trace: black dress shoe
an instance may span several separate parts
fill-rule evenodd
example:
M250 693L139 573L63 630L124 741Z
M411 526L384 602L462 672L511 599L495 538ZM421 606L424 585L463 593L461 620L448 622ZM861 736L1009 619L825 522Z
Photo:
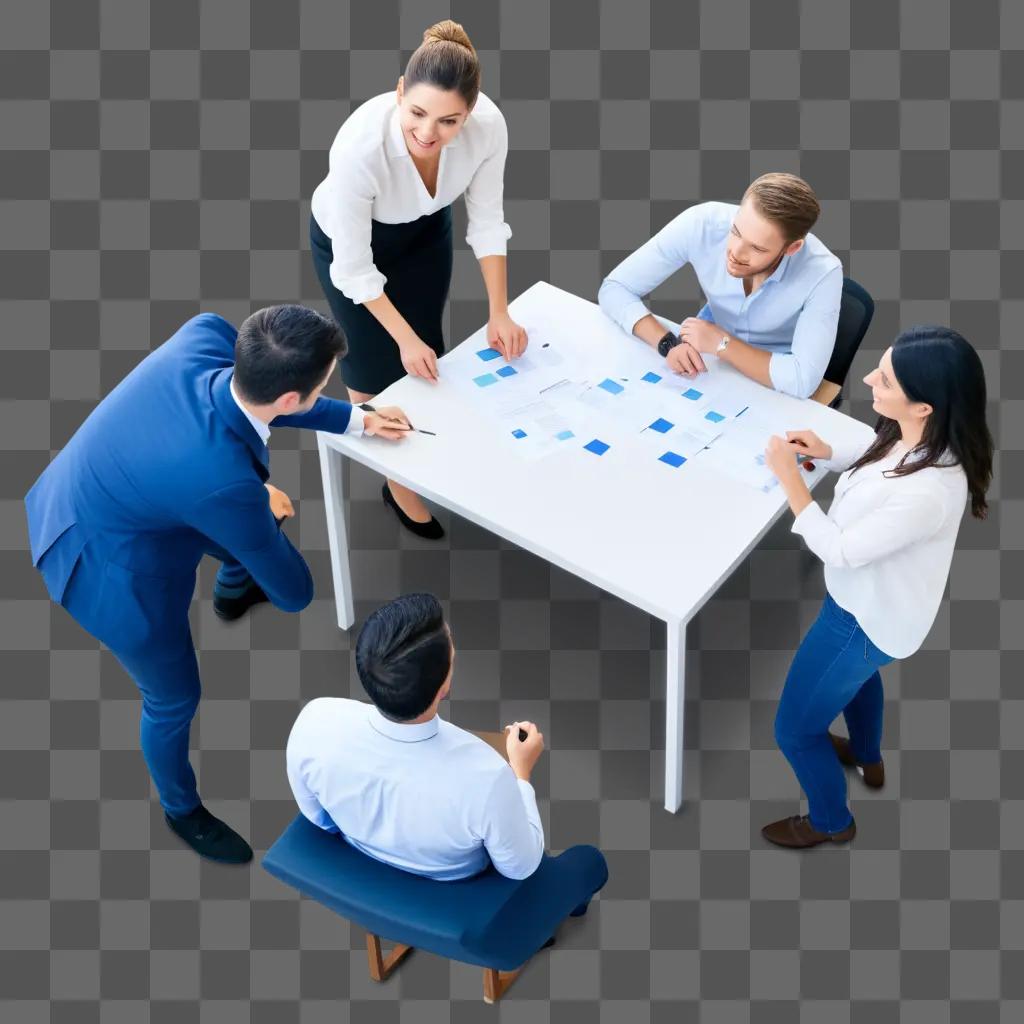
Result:
M255 581L250 579L248 586L243 592L237 595L227 596L214 590L213 605L215 614L224 621L233 621L238 619L248 611L252 606L269 600L263 590Z
M199 855L213 861L229 864L240 864L249 862L253 856L253 851L247 842L224 822L212 815L204 806L200 805L186 816L174 818L165 812L165 819L172 830Z
M393 509L404 527L416 535L429 540L436 540L444 537L445 532L439 521L434 516L427 523L420 523L407 516L394 499L386 480L381 490L384 503Z

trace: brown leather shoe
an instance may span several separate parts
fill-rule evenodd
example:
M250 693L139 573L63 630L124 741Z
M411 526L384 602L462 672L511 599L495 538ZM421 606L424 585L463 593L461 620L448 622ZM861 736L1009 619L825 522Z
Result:
M864 764L857 762L852 753L848 739L829 733L829 737L838 757L843 765L859 768L859 773L867 786L878 789L883 787L885 780L884 761L870 764Z
M772 823L761 828L763 837L771 843L788 848L807 848L824 843L844 843L853 839L856 834L856 825L853 821L848 828L836 833L819 832L811 824L808 816L792 816Z

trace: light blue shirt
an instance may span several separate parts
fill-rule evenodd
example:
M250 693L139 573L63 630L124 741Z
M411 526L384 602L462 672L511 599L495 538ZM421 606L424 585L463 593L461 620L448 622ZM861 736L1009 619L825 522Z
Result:
M543 828L531 783L517 779L508 763L482 739L436 716L424 724L406 724L389 721L371 704L345 698L316 698L303 707L291 731L286 748L287 776L300 810L313 823L330 832L340 832L347 841L367 855L408 871L444 881L468 877L486 869L491 862L502 875L517 879L528 877L539 866L544 850Z
M769 373L774 389L802 398L812 395L822 380L834 347L840 307L843 276L841 261L810 233L798 253L784 257L772 275L752 295L745 295L743 280L729 274L726 265L726 243L739 206L714 201L692 206L677 216L640 248L620 263L603 282L598 297L603 312L631 334L636 323L651 312L642 299L687 263L692 265L708 304L697 315L722 327L724 331L771 354Z

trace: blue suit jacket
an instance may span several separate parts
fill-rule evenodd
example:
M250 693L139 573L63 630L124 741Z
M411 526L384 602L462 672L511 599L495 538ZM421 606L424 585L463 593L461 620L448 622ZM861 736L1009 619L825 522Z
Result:
M67 603L69 610L94 634L104 619L118 619L98 631L104 643L115 624L118 632L161 634L160 616L169 613L168 601L186 611L194 589L196 568L205 552L226 552L244 565L276 606L294 612L310 603L313 581L303 558L279 528L271 512L264 483L269 475L268 450L229 393L237 329L216 314L202 314L185 323L171 338L147 357L100 403L32 487L25 499L32 555L55 602L65 603L71 577L75 594L91 594L92 612L83 618ZM309 412L275 419L273 426L298 426L334 432L346 430L352 409L348 403L321 397Z

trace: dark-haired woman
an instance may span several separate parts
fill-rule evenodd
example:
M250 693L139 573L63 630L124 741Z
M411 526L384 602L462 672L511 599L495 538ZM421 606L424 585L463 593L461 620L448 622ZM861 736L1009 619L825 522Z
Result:
M508 361L522 354L527 344L526 332L509 317L507 306L506 245L511 233L503 214L503 175L508 144L505 120L493 102L480 92L480 63L462 26L445 20L428 29L393 92L366 101L343 123L330 150L329 173L312 196L311 245L316 272L333 314L346 333L349 347L341 369L353 404L364 403L406 374L436 382L438 357L443 354L442 314L450 283L453 261L451 203L464 193L468 216L467 240L479 262L489 301L488 343ZM444 531L414 492L387 480L381 495L407 529L426 538L439 539Z
M968 494L974 517L986 517L985 495L991 478L993 442L986 421L986 386L979 356L966 340L950 328L925 326L903 332L864 381L872 388L874 410L880 415L874 440L865 450L838 451L807 430L770 440L766 457L784 489L795 517L793 530L824 563L827 594L822 610L797 651L786 681L775 721L775 736L808 798L809 815L784 818L761 829L765 838L776 845L799 848L853 839L857 828L848 807L844 765L860 767L865 784L878 788L885 782L882 758L883 685L878 669L893 660L910 656L921 646L933 623L946 585L959 526ZM799 472L798 452L842 471L828 514L815 503ZM842 711L850 739L829 734L829 725Z

